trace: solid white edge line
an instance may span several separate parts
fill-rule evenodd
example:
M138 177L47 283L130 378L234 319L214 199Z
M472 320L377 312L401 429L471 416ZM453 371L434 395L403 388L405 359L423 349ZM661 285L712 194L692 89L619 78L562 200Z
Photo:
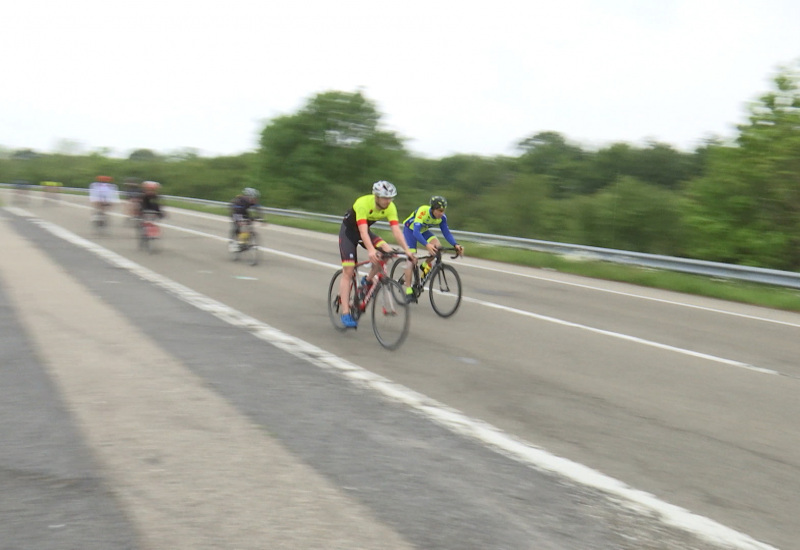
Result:
M648 512L656 515L663 523L691 533L713 544L725 544L740 550L779 550L710 519L663 501L649 493L635 489L616 479L578 463L553 455L545 450L512 436L485 422L467 417L461 412L301 340L167 278L50 222L34 218L34 222L56 236L92 252L114 265L128 270L142 278L153 283L199 309L209 312L232 325L246 329L255 336L319 367L336 372L355 383L369 388L392 400L405 404L431 420L455 433L467 436L497 450L508 457L535 468L548 471L622 499L620 503L639 513Z
M544 321L594 333L672 352L742 369L761 374L794 378L794 376L771 369L757 366L742 362L657 342L621 333L610 331L523 310L479 299L463 296L463 301ZM323 267L334 269L340 268L339 264L333 264L262 246L258 246L260 249L271 254L288 258ZM173 225L161 222L162 227L217 240L227 242L227 237L215 235L192 229ZM227 221L223 216L189 211L189 215L219 221ZM71 205L81 208L90 208L86 205ZM516 275L521 275L515 273L500 271ZM760 318L752 318L756 320L765 320ZM120 217L124 214L115 214ZM32 213L27 216L34 217Z
M744 369L763 374L778 375L783 374L775 370L759 367L742 362L673 346L637 337L584 325L577 323L526 311L469 297L462 297L464 301L478 304L483 306L537 319L610 337L620 339L685 355Z

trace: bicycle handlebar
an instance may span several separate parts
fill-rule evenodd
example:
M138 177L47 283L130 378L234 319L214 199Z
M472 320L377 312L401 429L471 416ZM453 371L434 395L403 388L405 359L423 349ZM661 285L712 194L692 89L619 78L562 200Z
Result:
M443 252L450 251L456 251L458 250L454 247L443 247L439 246L438 248L437 246L437 253L436 255L432 255L429 257L435 257L439 255ZM460 256L457 252L455 255L451 256L451 259L456 259Z

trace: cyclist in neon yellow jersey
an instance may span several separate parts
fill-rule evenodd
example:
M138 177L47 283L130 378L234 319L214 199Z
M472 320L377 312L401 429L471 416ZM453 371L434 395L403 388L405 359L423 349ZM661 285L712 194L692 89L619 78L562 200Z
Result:
M441 196L433 196L428 205L421 205L406 218L403 223L403 232L408 248L416 254L417 243L423 244L431 255L435 254L437 249L440 245L438 238L430 231L430 227L438 227L449 244L455 248L458 255L463 255L464 250L462 246L458 244L449 229L445 212L447 205L446 199ZM408 263L405 271L406 295L413 295L412 264ZM428 260L422 267L424 274L431 268Z
M341 320L344 327L357 328L357 322L350 313L348 296L357 258L357 248L359 244L367 249L372 266L367 278L370 282L379 270L379 249L388 251L392 248L378 235L370 229L371 225L380 220L387 219L395 239L412 261L417 260L407 245L400 227L396 207L393 201L397 194L395 186L386 180L373 183L373 194L359 197L345 215L342 222L339 235L339 244L343 273L340 284Z

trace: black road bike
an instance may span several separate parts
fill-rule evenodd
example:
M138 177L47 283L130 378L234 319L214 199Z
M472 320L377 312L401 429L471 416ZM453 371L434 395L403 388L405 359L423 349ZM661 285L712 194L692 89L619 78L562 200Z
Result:
M254 220L247 218L240 222L237 240L229 245L229 251L233 261L246 260L251 266L256 266L260 260L260 250L258 244L258 237L254 227Z
M445 248L440 247L435 254L418 258L416 265L412 265L412 294L407 295L410 302L418 303L420 297L427 287L432 308L438 315L444 318L450 317L456 312L460 305L462 297L462 286L459 274L453 266L445 263L441 253L455 251L455 247ZM401 285L406 287L405 272L408 261L404 258L397 258L391 268L391 277ZM458 258L457 254L450 257L453 259ZM431 267L426 270L426 264Z

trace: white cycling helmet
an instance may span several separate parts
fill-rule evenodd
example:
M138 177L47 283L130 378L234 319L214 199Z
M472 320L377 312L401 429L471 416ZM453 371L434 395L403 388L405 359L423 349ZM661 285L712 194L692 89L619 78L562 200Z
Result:
M260 196L260 192L256 189L249 187L248 187L243 190L243 195L253 198L259 198Z
M373 186L373 194L379 197L384 198L393 198L397 195L397 191L394 185L387 181L382 180L374 183Z
M160 187L160 183L155 181L144 181L141 185L143 188L147 189L151 189L158 190Z

